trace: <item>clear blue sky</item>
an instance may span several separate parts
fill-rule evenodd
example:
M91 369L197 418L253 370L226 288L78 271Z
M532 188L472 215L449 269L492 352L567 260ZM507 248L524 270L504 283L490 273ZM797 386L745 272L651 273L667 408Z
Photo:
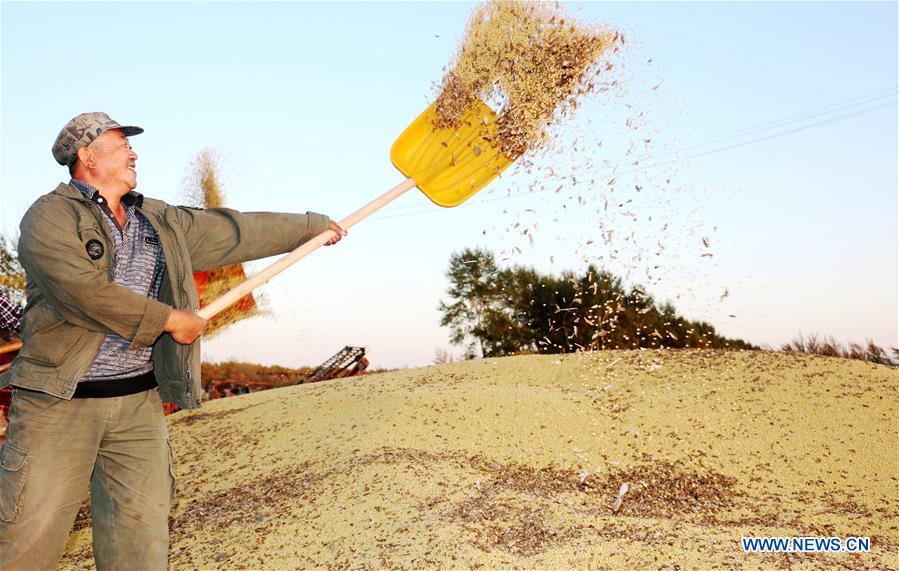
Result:
M435 309L447 286L444 274L451 251L479 245L547 272L597 263L644 285L660 300L669 299L688 317L709 320L724 334L774 346L803 332L896 346L897 341L897 3L594 3L565 5L581 19L623 29L628 41L615 75L620 87L590 100L558 134L581 138L581 147L563 146L540 161L534 174L509 172L464 206L440 211L415 191L355 228L341 245L317 252L263 288L272 316L245 322L204 346L206 359L232 358L288 365L316 364L347 343L367 346L374 366L423 365L438 348L452 349ZM228 206L243 210L318 211L339 219L403 179L388 161L389 146L405 126L434 98L433 86L454 54L473 3L21 3L3 2L0 106L0 230L11 236L29 203L67 177L49 153L59 127L81 111L104 110L120 122L141 125L147 132L131 140L139 155L139 191L169 201L182 203L188 162L207 146L220 153ZM507 199L534 183L545 192ZM610 228L616 237L607 244L599 234ZM634 157L651 154L634 168Z

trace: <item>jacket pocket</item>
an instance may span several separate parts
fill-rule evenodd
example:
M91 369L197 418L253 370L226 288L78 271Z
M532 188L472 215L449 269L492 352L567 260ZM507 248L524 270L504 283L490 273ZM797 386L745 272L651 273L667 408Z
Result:
M56 367L64 363L81 342L87 331L62 319L52 308L45 304L34 307L26 316L22 337L24 341L23 346L18 356L25 360Z
M0 450L0 520L7 522L13 522L18 515L19 503L25 483L25 479L27 471L27 452L13 446L6 442Z

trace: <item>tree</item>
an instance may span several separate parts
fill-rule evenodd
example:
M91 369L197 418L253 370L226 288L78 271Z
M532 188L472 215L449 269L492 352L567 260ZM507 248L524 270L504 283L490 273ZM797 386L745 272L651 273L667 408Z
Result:
M452 327L452 343L462 345L467 343L467 356L500 356L535 350L544 353L572 352L581 350L700 347L705 348L754 348L749 343L720 337L709 323L689 321L678 315L669 301L660 305L638 284L626 290L620 278L590 265L583 274L567 271L558 276L542 275L532 268L518 267L499 270L491 252L467 249L452 256L447 274L451 284L447 292L452 301L440 303L439 308L443 313L440 325Z
M439 325L451 327L451 343L466 346L466 357L483 356L487 356L487 346L484 326L487 311L497 298L499 272L493 254L485 250L467 248L451 255L449 268L446 275L450 282L447 293L453 301L450 303L440 302L438 308L443 314Z

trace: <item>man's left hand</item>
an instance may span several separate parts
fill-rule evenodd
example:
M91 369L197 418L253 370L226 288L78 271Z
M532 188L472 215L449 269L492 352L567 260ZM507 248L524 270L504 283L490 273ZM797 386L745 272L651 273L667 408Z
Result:
M333 245L341 240L343 236L345 236L349 233L332 220L330 222L329 229L335 233L324 245L327 246Z

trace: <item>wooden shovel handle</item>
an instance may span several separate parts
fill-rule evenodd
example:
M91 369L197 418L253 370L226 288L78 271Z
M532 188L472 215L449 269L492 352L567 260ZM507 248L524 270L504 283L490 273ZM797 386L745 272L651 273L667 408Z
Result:
M326 230L303 244L291 252L229 291L197 312L200 317L208 320L222 311L269 280L324 244L337 233L332 230ZM408 178L403 182L342 220L338 223L345 231L417 185L415 180Z

